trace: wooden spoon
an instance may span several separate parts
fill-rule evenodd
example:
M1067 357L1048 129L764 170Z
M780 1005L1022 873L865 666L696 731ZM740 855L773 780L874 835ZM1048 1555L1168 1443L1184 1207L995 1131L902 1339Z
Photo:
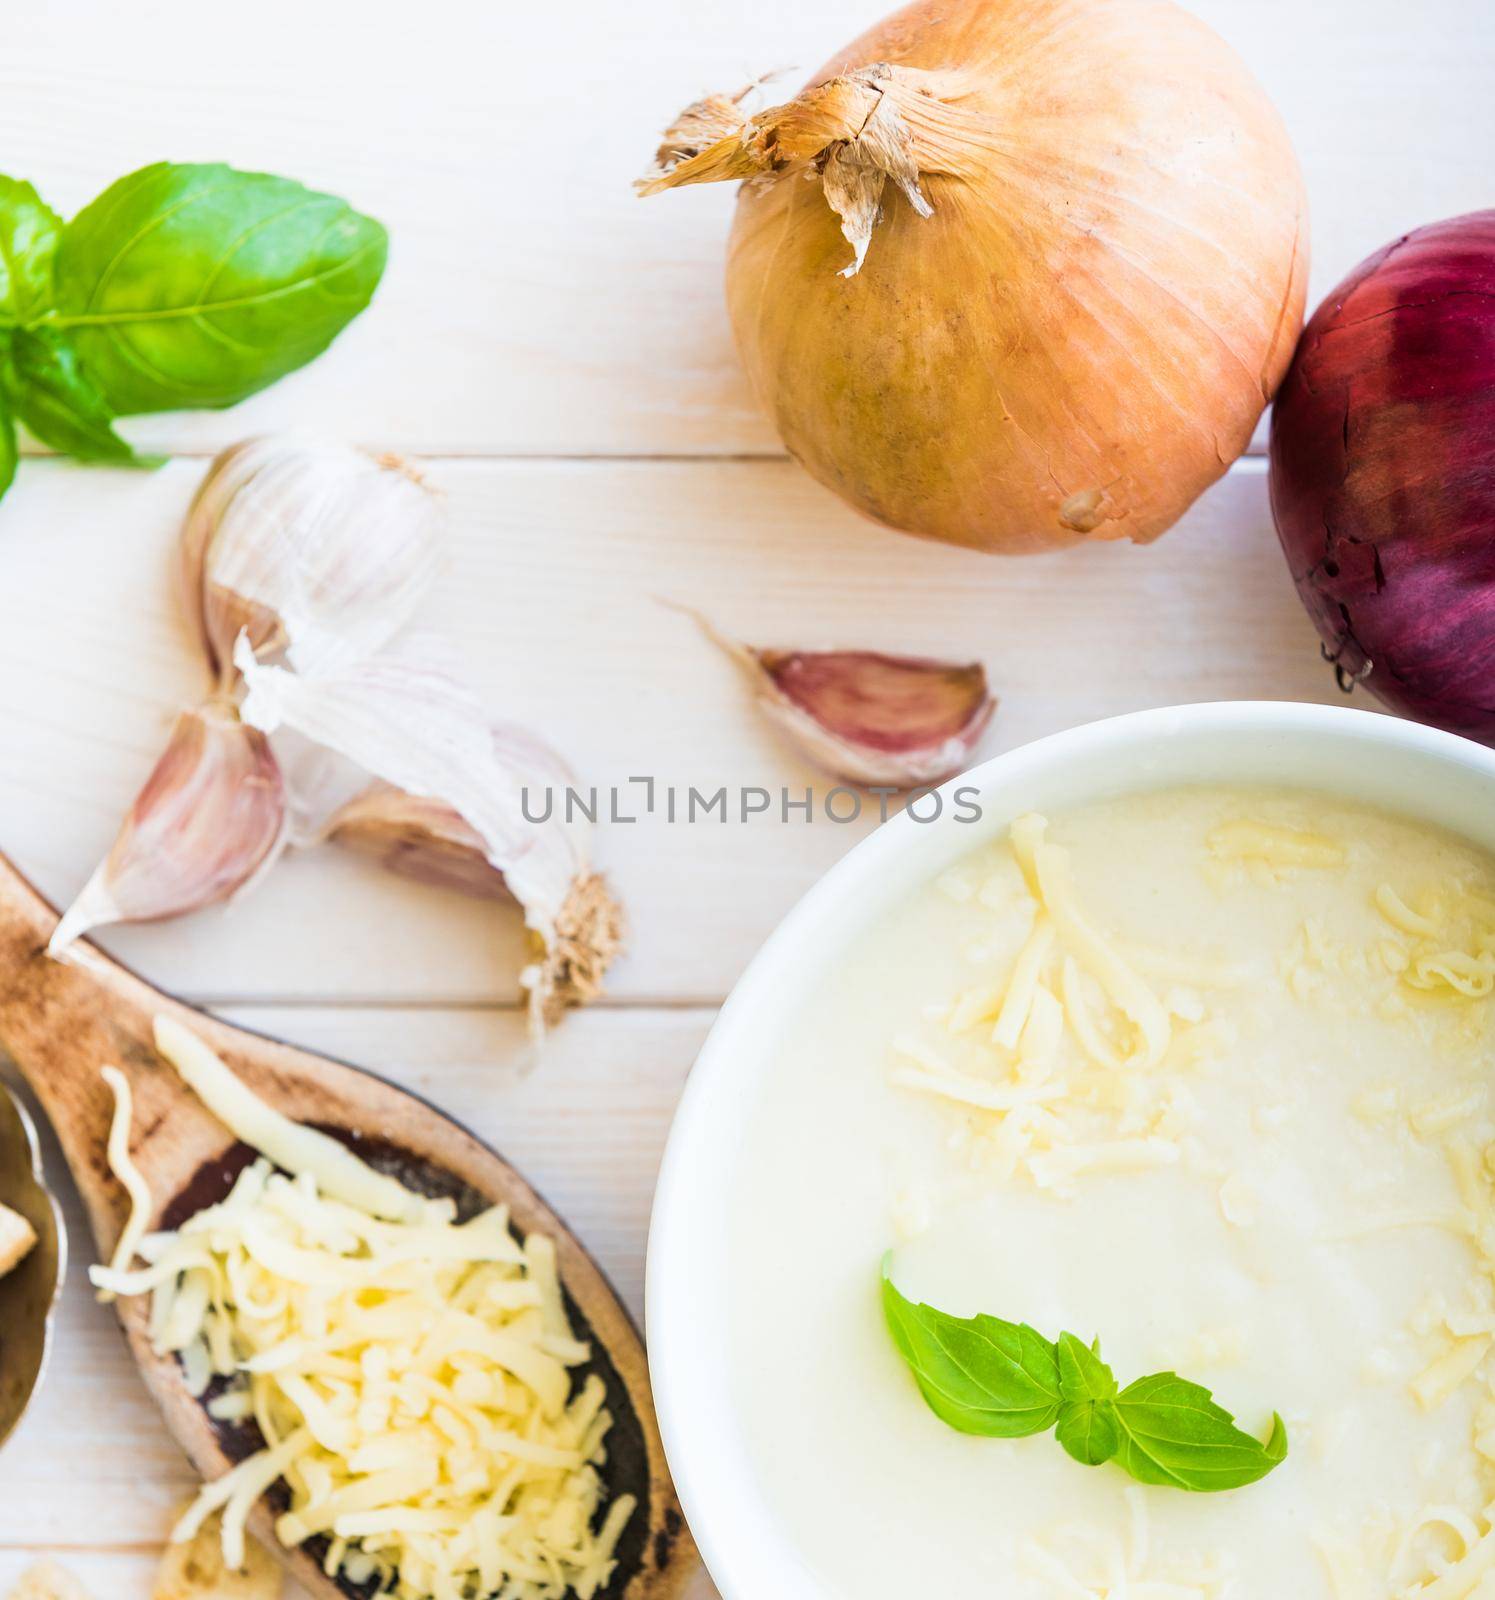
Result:
M418 1097L368 1072L222 1023L167 997L87 944L75 945L62 963L44 953L58 915L0 855L0 1038L47 1114L85 1205L101 1259L110 1257L128 1211L127 1197L107 1166L106 1143L113 1107L100 1067L114 1063L130 1078L135 1110L131 1151L157 1202L153 1226L170 1226L222 1196L251 1155L201 1104L153 1047L153 1019L164 1011L194 1029L260 1097L295 1119L336 1132L369 1161L429 1194L451 1194L465 1213L503 1201L520 1232L540 1231L555 1240L563 1285L579 1338L590 1341L614 1417L605 1472L610 1493L634 1493L640 1505L618 1546L618 1568L600 1600L668 1600L680 1594L697 1564L662 1453L641 1339L609 1283L575 1237L515 1170L464 1128ZM216 1423L186 1389L178 1359L156 1355L147 1336L147 1302L134 1297L115 1304L133 1356L178 1441L203 1479L214 1479L257 1446L243 1424ZM274 1536L270 1508L261 1502L250 1523L254 1531L316 1600L365 1596L368 1590L325 1576L311 1547L286 1552Z

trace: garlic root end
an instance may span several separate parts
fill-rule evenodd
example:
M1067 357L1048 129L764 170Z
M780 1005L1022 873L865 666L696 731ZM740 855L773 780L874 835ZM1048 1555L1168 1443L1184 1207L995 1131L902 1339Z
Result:
M625 928L623 912L601 873L589 872L578 876L557 916L548 939L537 933L536 940L543 946L539 958L520 976L528 996L528 1008L532 1030L540 1034L559 1021L566 1010L591 1003L601 994L603 976L623 946Z

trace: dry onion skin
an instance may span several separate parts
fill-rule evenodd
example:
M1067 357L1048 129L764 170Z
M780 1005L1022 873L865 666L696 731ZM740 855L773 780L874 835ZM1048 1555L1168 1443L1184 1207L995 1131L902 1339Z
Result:
M727 263L728 304L742 358L791 455L861 512L896 529L989 551L1020 553L1093 540L1155 540L1243 450L1286 368L1301 324L1307 269L1307 210L1298 162L1277 112L1229 45L1170 0L920 0L862 35L791 100L749 117L741 94L697 101L667 133L641 191L743 178Z

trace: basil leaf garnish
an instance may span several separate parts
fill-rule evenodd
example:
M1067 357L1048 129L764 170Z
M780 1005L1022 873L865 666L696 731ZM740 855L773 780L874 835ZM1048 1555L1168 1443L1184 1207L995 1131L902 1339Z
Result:
M1111 1370L1100 1358L1098 1344L1089 1347L1071 1333L1061 1333L1056 1349L1063 1403L1056 1425L1056 1441L1075 1459L1086 1465L1099 1465L1111 1459L1119 1448L1120 1436L1111 1402L1119 1387Z
M44 313L52 301L53 261L63 229L63 220L42 201L34 187L29 183L0 175L0 328L24 324Z
M1141 1379L1120 1392L1113 1404L1121 1437L1115 1460L1140 1482L1206 1492L1234 1489L1260 1480L1287 1456L1287 1431L1280 1416L1274 1415L1272 1429L1265 1444L1236 1427L1233 1416L1215 1402L1207 1389L1166 1372Z
M131 445L117 434L112 425L113 413L83 368L73 347L61 336L44 327L37 330L21 329L14 335L6 381L15 415L39 441L80 460L146 466L160 464L158 459L138 456Z
M947 1424L965 1433L1014 1439L1055 1428L1057 1442L1076 1460L1090 1467L1113 1461L1141 1483L1210 1493L1242 1487L1267 1475L1286 1458L1289 1438L1279 1415L1264 1443L1239 1429L1209 1391L1170 1372L1148 1376L1121 1390L1097 1343L1088 1345L1067 1331L1053 1344L1029 1326L982 1315L963 1320L903 1297L891 1281L888 1257L882 1268L882 1304L889 1331L929 1407Z
M385 266L388 240L384 228L335 197L314 192L291 180L213 165L157 164L117 181L65 226L56 254L53 329L67 333L104 400L118 414L233 405L311 360L368 304Z
M1098 1342L1088 1347L1074 1335L1067 1332L1061 1334L1056 1348L1063 1400L1071 1402L1104 1401L1116 1396L1118 1386L1112 1370L1100 1359Z
M1121 1437L1114 1407L1109 1402L1077 1401L1063 1404L1056 1426L1056 1440L1072 1458L1087 1466L1097 1466L1112 1460L1117 1454Z
M882 1284L883 1309L891 1336L915 1376L925 1400L943 1421L962 1432L991 1437L1016 1438L1046 1431L1057 1421L1061 1404L1059 1370L1054 1346L1031 1328L987 1316L960 1319L903 1298L885 1271Z

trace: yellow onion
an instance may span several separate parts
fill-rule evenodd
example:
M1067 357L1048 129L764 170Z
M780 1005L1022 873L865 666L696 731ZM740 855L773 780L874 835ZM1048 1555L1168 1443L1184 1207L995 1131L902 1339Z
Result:
M747 116L741 96L717 95L692 105L668 132L641 190L743 178L730 246L726 288L738 345L756 391L795 458L860 511L895 528L985 550L1019 553L1092 539L1156 539L1244 448L1286 368L1301 324L1307 264L1305 202L1299 166L1279 116L1239 59L1212 30L1167 0L918 0L860 37L787 103Z

